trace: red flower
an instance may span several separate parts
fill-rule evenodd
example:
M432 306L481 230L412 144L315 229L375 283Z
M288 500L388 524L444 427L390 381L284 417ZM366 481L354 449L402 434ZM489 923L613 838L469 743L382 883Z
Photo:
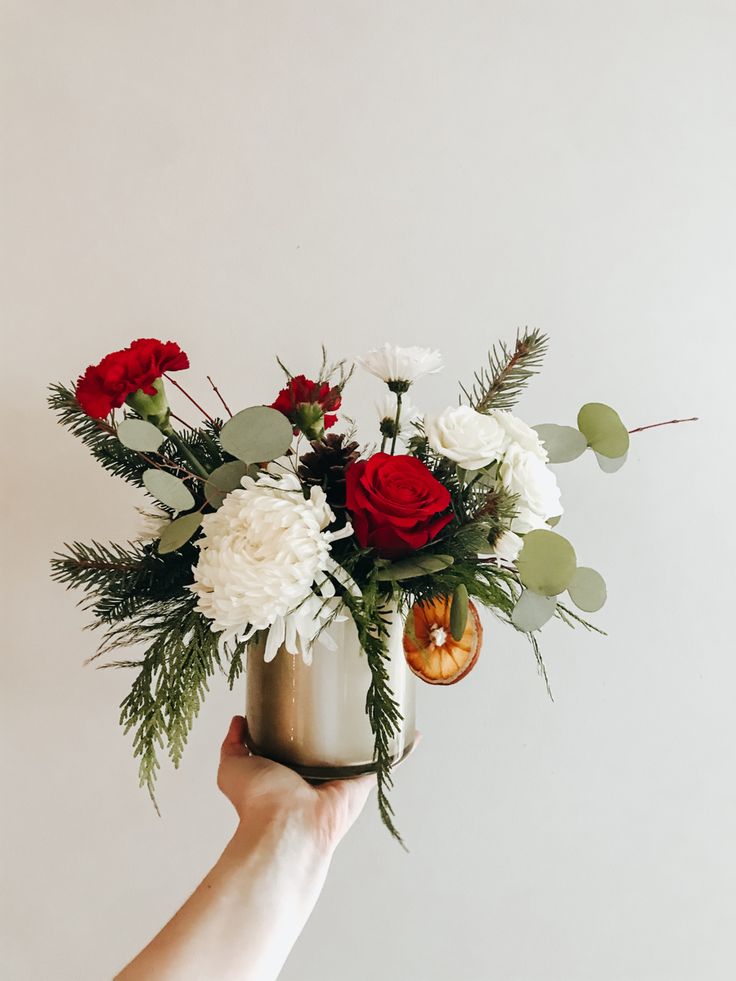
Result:
M297 430L302 431L311 438L318 437L309 431L318 428L327 429L336 424L337 416L333 413L341 407L341 395L339 387L332 387L326 382L315 382L302 375L289 378L287 386L281 390L271 407L283 413Z
M452 514L447 512L451 503L450 493L417 458L404 455L393 456L383 453L377 453L369 459L358 461L351 465L346 472L347 494L347 508L351 515L356 538L362 547L372 547L384 558L398 558L422 547L435 538L452 519Z
M189 367L188 357L175 342L164 342L154 339L137 339L128 348L109 354L97 365L89 366L76 383L76 397L83 410L95 418L104 418L115 408L121 407L129 396L141 389L148 395L157 394L153 384L165 372L185 369Z

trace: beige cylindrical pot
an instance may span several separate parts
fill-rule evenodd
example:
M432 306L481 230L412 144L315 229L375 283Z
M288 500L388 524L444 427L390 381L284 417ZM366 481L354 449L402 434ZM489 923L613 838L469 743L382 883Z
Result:
M308 665L282 648L271 662L264 662L264 639L249 646L246 665L246 710L250 747L253 752L285 764L312 781L351 776L372 770L374 739L365 709L366 694L371 680L371 673L352 618L348 616L345 621L332 623L327 629L338 648L331 651L318 637L314 646L312 663ZM390 685L403 717L398 735L391 742L392 757L397 762L407 755L415 740L415 678L407 667L403 651L403 618L393 610L387 647L389 654L387 665Z

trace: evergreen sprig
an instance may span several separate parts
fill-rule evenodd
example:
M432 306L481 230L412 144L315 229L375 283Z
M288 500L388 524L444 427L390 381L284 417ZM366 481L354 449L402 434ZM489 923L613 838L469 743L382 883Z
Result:
M391 741L398 733L402 716L390 686L387 665L389 654L387 647L389 628L388 612L386 607L387 597L380 593L375 578L371 577L359 597L346 592L344 600L353 617L357 628L359 640L371 673L371 679L366 698L366 711L374 737L374 761L377 777L377 800L381 819L393 837L406 849L404 842L394 823L394 812L388 797L389 790L393 787Z
M461 385L461 391L469 405L483 414L492 409L510 409L515 405L530 377L540 370L548 342L548 337L537 329L519 331L512 349L501 341L488 352L487 365L474 374L473 384L468 388Z
M51 561L51 578L69 588L82 589L86 595L79 603L83 608L92 611L94 618L93 628L129 619L147 605L176 599L193 580L192 566L196 560L196 551L192 545L185 546L177 552L159 554L154 543L129 542L125 545L111 543L107 545L94 541L89 544L75 542L64 546L67 551L54 554Z
M102 667L138 667L138 674L121 705L120 721L126 733L133 731L133 756L140 758L139 769L140 785L147 788L152 800L156 805L154 790L161 749L166 745L169 758L178 767L191 729L209 687L209 680L217 670L225 671L216 633L211 631L209 622L196 610L196 598L190 595L177 602L163 604L158 613L147 615L140 629L149 640L154 636L140 661L109 662ZM235 644L232 648L222 644L222 650L231 663L235 660L242 666L243 644ZM128 646L129 635L119 632L117 646Z
M77 400L73 389L60 383L54 383L49 386L50 394L48 398L49 407L56 413L59 422L86 445L94 457L107 471L128 481L138 487L143 486L142 475L151 465L142 454L127 448L119 441L113 427L103 420L95 419L90 416L82 409Z

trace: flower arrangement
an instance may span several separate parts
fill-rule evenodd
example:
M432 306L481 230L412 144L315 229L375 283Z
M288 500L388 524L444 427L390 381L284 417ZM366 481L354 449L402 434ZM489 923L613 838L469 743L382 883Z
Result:
M563 513L557 478L549 465L574 460L590 448L604 473L616 471L626 459L630 435L615 410L593 402L581 407L576 426L529 426L511 412L524 386L541 365L548 339L537 330L524 330L511 346L497 345L455 406L421 414L408 397L416 382L443 369L439 351L383 345L356 361L386 385L378 410L377 443L360 446L352 429L334 433L353 366L323 361L316 380L284 370L286 383L273 402L233 412L209 378L225 417L208 414L173 376L190 365L177 343L142 338L87 369L74 386L53 384L49 401L60 422L84 442L101 466L145 491L154 504L149 535L127 544L73 543L52 558L53 577L86 593L83 602L103 636L94 658L140 643L145 647L139 659L104 662L137 672L121 708L121 722L140 760L140 779L152 795L162 744L176 766L213 674L223 671L231 687L243 670L249 642L266 631L265 659L293 656L310 663L315 638L328 636L332 620L352 616L371 675L365 706L373 734L379 808L384 822L397 837L388 796L392 781L389 741L400 719L385 669L388 604L395 604L406 618L404 649L408 666L422 680L442 686L465 678L477 660L482 633L476 602L528 637L544 682L548 683L537 633L551 617L597 630L581 616L599 610L607 595L601 574L578 563L574 547L555 528ZM172 414L166 385L186 396L201 418L196 426Z

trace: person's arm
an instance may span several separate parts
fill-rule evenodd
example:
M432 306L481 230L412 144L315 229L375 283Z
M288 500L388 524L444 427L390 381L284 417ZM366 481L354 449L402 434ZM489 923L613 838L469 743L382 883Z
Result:
M375 780L374 774L312 786L286 767L250 754L244 743L246 724L242 717L234 717L222 748L217 784L234 805L240 819L237 830L214 867L183 906L151 942L117 977L117 981L196 981L274 981L320 895L334 849L362 809Z

